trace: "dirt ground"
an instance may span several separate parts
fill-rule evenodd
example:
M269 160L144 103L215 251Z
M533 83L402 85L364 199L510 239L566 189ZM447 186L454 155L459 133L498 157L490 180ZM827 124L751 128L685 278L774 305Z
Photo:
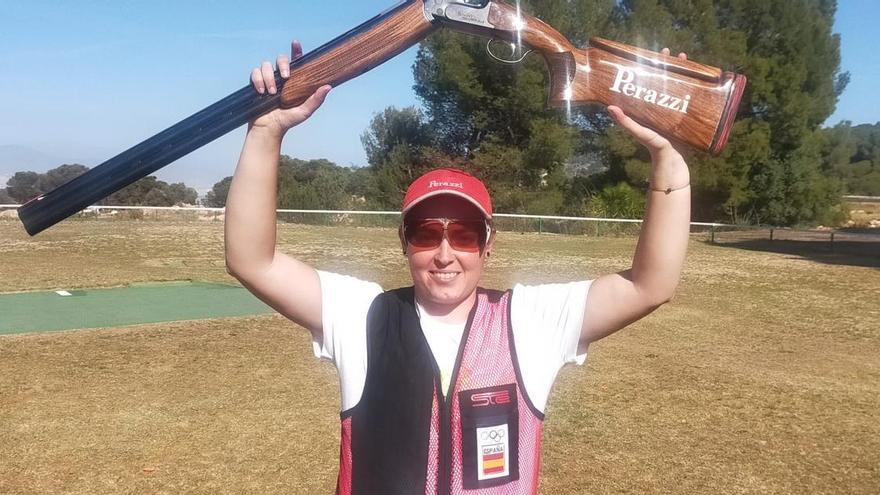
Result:
M629 328L591 346L586 366L563 368L549 401L545 431L541 494L674 493L878 493L880 477L880 259L825 252L769 252L747 246L709 244L693 238L682 282L673 301ZM0 337L0 494L333 493L338 447L338 384L333 366L313 358L307 333L277 315ZM233 282L223 268L222 223L191 221L67 221L31 240L16 221L0 219L0 292L116 286L136 282L184 279ZM628 268L637 239L502 233L483 285L490 287L591 278ZM389 288L409 282L393 229L282 225L278 234L283 248L316 266L374 280Z

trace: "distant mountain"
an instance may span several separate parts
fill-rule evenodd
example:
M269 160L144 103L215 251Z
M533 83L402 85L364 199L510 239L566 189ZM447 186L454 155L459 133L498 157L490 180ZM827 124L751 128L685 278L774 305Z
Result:
M64 159L44 153L29 147L17 145L0 145L0 176L9 178L18 171L27 171L44 172L63 164Z

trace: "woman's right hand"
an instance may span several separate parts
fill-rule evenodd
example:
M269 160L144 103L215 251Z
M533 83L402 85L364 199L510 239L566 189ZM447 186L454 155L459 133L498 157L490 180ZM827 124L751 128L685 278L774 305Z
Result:
M266 130L280 137L284 135L286 131L308 119L323 103L332 86L326 85L319 88L300 106L287 109L279 108L257 118L250 123L250 129L259 129ZM258 93L263 94L276 94L278 90L275 83L274 70L270 62L265 61L259 68L255 68L251 74L251 82ZM290 74L290 62L299 58L303 55L302 48L298 40L293 40L291 44L291 56L279 55L276 62L282 78L287 79Z

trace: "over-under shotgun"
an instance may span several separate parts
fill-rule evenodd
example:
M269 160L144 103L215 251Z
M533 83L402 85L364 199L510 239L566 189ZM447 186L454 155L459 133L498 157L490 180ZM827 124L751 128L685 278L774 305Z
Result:
M586 49L577 49L554 28L504 2L485 0L407 0L291 63L290 77L284 81L276 69L276 84L281 90L274 95L259 94L249 85L49 192L35 198L20 207L18 213L28 233L34 235L259 116L279 107L294 107L305 101L316 89L326 84L338 85L376 67L424 39L437 28L444 27L502 41L515 42L542 55L550 73L549 103L555 107L593 102L620 106L630 117L668 137L716 155L725 146L746 81L745 77L716 68L594 37Z

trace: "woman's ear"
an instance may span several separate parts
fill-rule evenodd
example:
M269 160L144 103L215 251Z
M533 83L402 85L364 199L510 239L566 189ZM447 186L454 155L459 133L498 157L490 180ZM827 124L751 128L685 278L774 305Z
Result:
M491 254L491 252L494 246L494 242L496 237L496 229L492 228L485 246L483 250L487 259Z

